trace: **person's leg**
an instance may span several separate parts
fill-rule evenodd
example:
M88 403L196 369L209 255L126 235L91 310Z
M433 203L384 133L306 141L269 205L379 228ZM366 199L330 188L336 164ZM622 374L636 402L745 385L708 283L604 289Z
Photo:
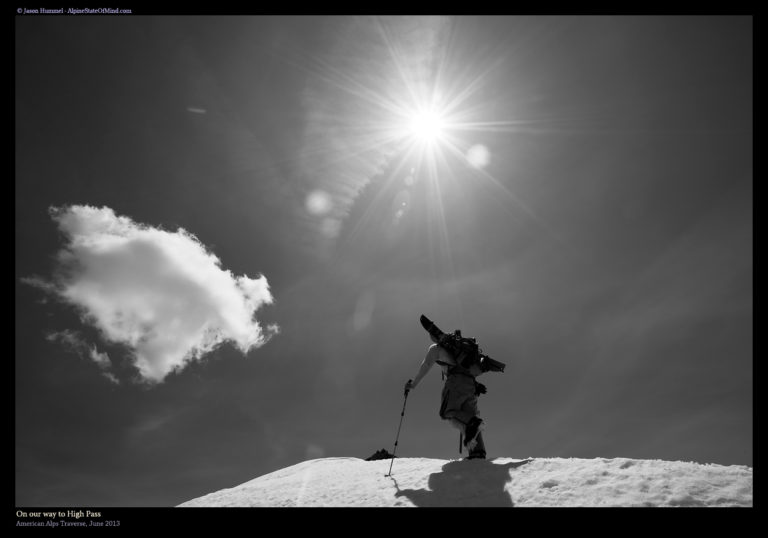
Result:
M462 405L461 410L465 416L470 416L466 424L464 432L464 442L470 452L470 456L474 453L484 453L485 449L480 436L483 423L479 416L478 399L474 392Z
M484 457L485 447L478 438L483 421L478 417L479 410L477 404L478 400L475 394L475 388L473 379L459 376L447 380L443 390L440 416L461 432L464 440L464 444L472 457Z
M482 432L477 434L475 446L470 449L468 458L472 459L477 458L486 458L486 451L484 442Z

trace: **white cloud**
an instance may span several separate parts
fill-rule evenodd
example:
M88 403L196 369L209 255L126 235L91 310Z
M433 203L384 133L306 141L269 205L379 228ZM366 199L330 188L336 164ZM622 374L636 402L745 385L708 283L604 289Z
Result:
M270 325L265 331L254 318L255 311L273 300L265 277L233 276L231 272L221 268L219 259L205 248L194 235L182 229L172 232L137 223L129 218L116 215L109 207L72 206L51 209L51 215L69 242L58 254L59 267L53 284L47 285L39 279L27 279L28 283L43 289L54 289L57 295L81 310L83 320L97 328L106 341L126 345L132 349L134 362L144 380L160 383L171 371L183 368L190 360L198 359L226 341L231 342L243 353L262 345L278 330ZM104 364L104 356L95 352L89 356L98 364Z
M46 340L53 342L58 341L64 344L69 348L77 350L86 345L75 331L64 330L62 331L56 331L46 334Z
M110 372L102 372L102 375L107 379L114 384L120 384L120 382L115 375Z
M95 346L89 349L89 356L95 363L101 367L106 369L111 367L111 362L107 353L103 352L99 352Z

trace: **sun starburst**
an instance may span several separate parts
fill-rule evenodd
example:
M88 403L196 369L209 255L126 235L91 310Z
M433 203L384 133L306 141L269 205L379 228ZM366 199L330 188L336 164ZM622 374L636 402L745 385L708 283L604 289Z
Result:
M439 111L433 109L415 110L410 120L408 127L411 135L416 141L427 144L433 144L437 142L441 139L445 125L445 121L442 115Z

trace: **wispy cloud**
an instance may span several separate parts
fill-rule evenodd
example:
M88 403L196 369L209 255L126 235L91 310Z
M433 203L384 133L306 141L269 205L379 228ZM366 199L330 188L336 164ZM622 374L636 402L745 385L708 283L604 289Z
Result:
M220 260L206 249L195 236L183 229L172 232L137 223L127 217L116 215L112 209L78 205L51 209L51 215L67 239L67 243L57 256L58 266L51 283L34 276L22 281L51 293L80 310L83 321L97 328L105 341L126 345L131 349L134 363L143 379L150 382L160 382L171 372L182 368L191 360L198 359L224 342L232 342L243 354L262 345L279 330L274 324L263 328L253 317L262 305L273 302L266 277L235 276L229 271L222 269ZM101 366L109 359L95 351L89 357ZM61 336L62 341L71 342L70 336Z
M21 277L20 280L21 282L26 284L40 289L47 292L56 292L56 286L42 278L38 276L32 276L30 277Z
M46 336L47 341L57 342L76 353L81 357L90 359L97 365L106 379L115 384L119 384L117 377L110 371L112 368L112 362L106 352L100 352L95 345L88 344L78 332L69 330L49 332Z

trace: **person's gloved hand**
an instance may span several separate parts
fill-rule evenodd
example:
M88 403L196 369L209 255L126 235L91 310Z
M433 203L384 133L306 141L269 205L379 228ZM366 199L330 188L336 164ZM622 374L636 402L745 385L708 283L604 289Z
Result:
M475 395L485 394L487 391L486 386L478 382L475 382Z
M407 396L410 390L414 389L413 388L412 380L409 379L406 383L404 389L404 395Z

